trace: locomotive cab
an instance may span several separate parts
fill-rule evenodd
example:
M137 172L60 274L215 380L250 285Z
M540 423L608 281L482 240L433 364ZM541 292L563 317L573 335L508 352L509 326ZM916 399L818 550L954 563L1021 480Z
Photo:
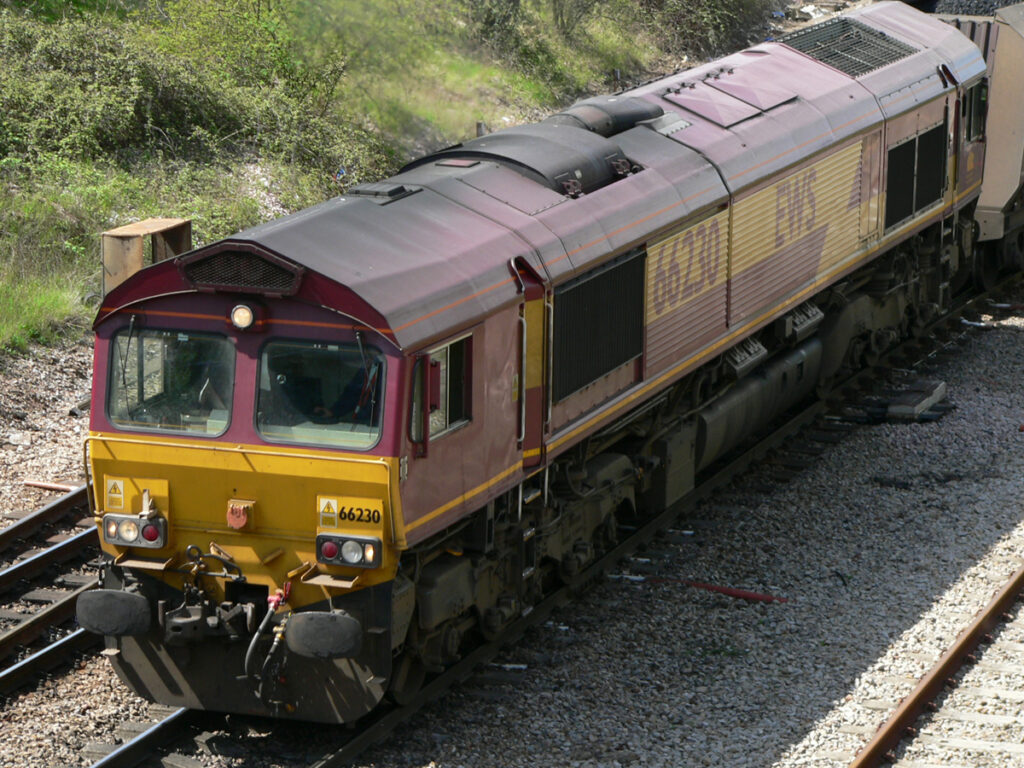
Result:
M393 586L402 542L397 459L401 431L400 382L405 361L392 342L369 327L312 304L302 296L271 296L221 290L192 292L185 313L174 288L183 288L184 273L163 262L144 271L111 293L96 323L96 372L88 454L95 517L105 558L101 587L78 602L80 625L105 636L115 669L130 686L147 698L183 706L337 722L353 720L373 708L383 695L391 675Z

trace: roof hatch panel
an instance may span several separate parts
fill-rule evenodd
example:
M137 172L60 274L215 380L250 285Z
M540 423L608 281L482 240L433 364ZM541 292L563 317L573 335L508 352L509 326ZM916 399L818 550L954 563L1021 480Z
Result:
M703 81L684 83L664 94L664 99L722 127L726 128L761 113L760 109L721 90L710 87Z
M762 72L748 72L743 68L734 69L730 68L705 81L708 86L742 101L762 111L767 111L779 105L797 98L797 93L781 84L764 80Z

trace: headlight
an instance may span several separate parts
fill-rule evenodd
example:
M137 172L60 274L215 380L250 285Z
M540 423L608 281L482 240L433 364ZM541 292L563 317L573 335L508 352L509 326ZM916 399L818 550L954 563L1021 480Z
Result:
M357 564L363 560L363 547L358 541L348 540L342 545L341 554L346 563L351 564Z
M122 520L118 525L118 538L127 542L133 542L139 538L139 525L133 520L127 520Z
M240 330L246 330L253 324L255 317L253 310L248 306L239 304L233 308L230 315L232 324Z

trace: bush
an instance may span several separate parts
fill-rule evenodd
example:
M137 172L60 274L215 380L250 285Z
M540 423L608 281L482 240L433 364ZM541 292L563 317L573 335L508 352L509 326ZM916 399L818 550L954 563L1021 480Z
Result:
M669 50L678 53L686 53L700 57L709 57L729 52L749 44L752 32L763 30L765 22L772 8L780 4L777 0L641 0L638 4L638 19Z
M0 347L23 345L27 338L45 338L70 318L79 324L91 311L84 299L99 290L99 233L119 225L151 216L191 217L195 245L233 233L279 213L312 205L339 190L335 172L344 166L346 184L379 178L394 167L393 153L381 140L345 119L336 90L345 70L343 56L326 57L324 66L304 64L278 10L265 0L175 0L161 6L145 3L139 11L119 2L112 17L91 12L87 2L77 3L78 11L59 16L52 2L22 3L54 20L48 22L19 11L0 8L0 227ZM255 189L248 178L252 169L275 181L271 190ZM258 198L270 195L278 202L273 210L262 208Z
M109 156L126 166L160 156L211 162L224 157L279 155L321 174L324 192L330 191L333 172L345 162L349 181L376 175L393 164L389 150L376 138L340 117L335 91L345 68L339 59L320 67L306 66L296 57L280 17L266 9L257 12L244 0L222 0L216 3L178 0L166 6L167 17L158 25L140 17L119 27L99 17L65 19L50 24L0 11L0 59L8 65L0 69L0 155L30 158L50 153L77 159Z

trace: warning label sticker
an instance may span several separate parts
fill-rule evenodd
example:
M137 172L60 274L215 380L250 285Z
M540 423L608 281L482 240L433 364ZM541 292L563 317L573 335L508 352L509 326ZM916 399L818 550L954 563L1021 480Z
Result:
M340 528L349 529L356 527L361 529L366 527L381 528L385 519L383 500L374 498L336 497L317 496L317 502L319 521L319 527L323 529L335 529Z
M320 522L319 525L323 528L338 528L338 499L333 497L318 497L318 502Z
M124 509L124 501L125 479L107 477L105 484L105 502L104 506L107 511L115 511Z

